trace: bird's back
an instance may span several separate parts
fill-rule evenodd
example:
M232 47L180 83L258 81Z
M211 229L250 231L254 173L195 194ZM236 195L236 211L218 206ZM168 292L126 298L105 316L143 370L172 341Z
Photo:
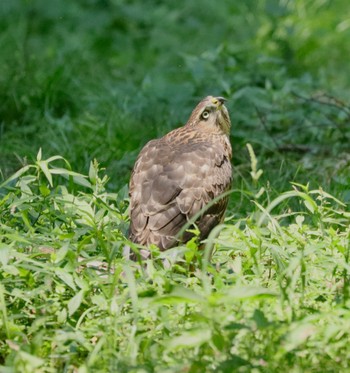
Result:
M223 134L200 131L196 128L184 126L169 133L160 139L150 141L140 152L133 170L130 182L130 215L131 221L129 237L133 242L143 245L155 244L162 250L172 247L180 240L187 241L191 236L186 232L182 238L176 236L187 221L197 213L214 198L218 196L230 188L231 180L231 146L227 136ZM227 197L220 200L207 209L196 222L201 234L201 239L206 238L211 229L221 221L227 205Z

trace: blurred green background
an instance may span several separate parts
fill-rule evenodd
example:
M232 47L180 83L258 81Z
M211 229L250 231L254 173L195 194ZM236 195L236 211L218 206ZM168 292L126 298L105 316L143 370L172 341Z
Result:
M278 192L286 189L291 181L320 185L346 201L350 201L350 114L348 91L350 84L350 8L348 0L289 1L285 0L236 1L232 0L211 1L103 0L12 0L0 2L0 160L1 178L6 178L23 164L32 161L41 146L45 158L58 153L70 162L74 170L86 173L90 161L95 158L105 167L110 180L107 188L117 191L128 182L131 168L139 150L147 141L185 123L193 108L200 99L209 94L227 96L232 122L232 141L234 152L235 188L245 188L250 182L250 160L245 143L251 143L258 158L265 185Z

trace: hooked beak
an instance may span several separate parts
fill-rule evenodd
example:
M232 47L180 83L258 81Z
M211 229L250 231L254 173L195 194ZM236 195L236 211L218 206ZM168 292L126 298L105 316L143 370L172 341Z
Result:
M213 97L212 99L212 103L218 108L216 109L220 109L222 106L226 101L226 99L222 97Z
M216 98L220 103L222 106L227 100L227 99L223 97L216 97Z

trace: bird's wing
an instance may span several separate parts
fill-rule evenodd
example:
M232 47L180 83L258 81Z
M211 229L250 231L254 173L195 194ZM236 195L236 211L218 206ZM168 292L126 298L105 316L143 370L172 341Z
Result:
M130 206L131 216L130 237L133 241L146 245L151 242L156 243L161 249L165 249L174 244L174 237L185 223L205 206L208 202L228 189L231 182L231 171L230 156L226 154L222 143L209 142L205 141L181 143L174 147L164 139L150 141L142 150L136 162L130 181ZM211 223L202 224L204 228L217 224L220 220L226 207L227 202L219 203L210 208Z

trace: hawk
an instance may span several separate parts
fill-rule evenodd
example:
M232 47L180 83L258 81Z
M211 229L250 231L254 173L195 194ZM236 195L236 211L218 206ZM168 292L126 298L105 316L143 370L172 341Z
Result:
M170 132L161 138L149 141L143 148L138 156L132 172L129 188L130 204L130 220L129 239L135 243L147 246L151 244L157 245L162 251L175 246L181 242L187 242L193 235L187 231L181 237L177 237L182 227L196 214L203 211L195 222L200 232L200 240L205 239L213 228L222 221L228 202L228 195L218 199L206 209L201 210L211 201L226 191L230 189L232 174L231 164L232 150L229 138L231 124L227 109L224 104L225 98L209 96L199 102L193 111L186 125Z

